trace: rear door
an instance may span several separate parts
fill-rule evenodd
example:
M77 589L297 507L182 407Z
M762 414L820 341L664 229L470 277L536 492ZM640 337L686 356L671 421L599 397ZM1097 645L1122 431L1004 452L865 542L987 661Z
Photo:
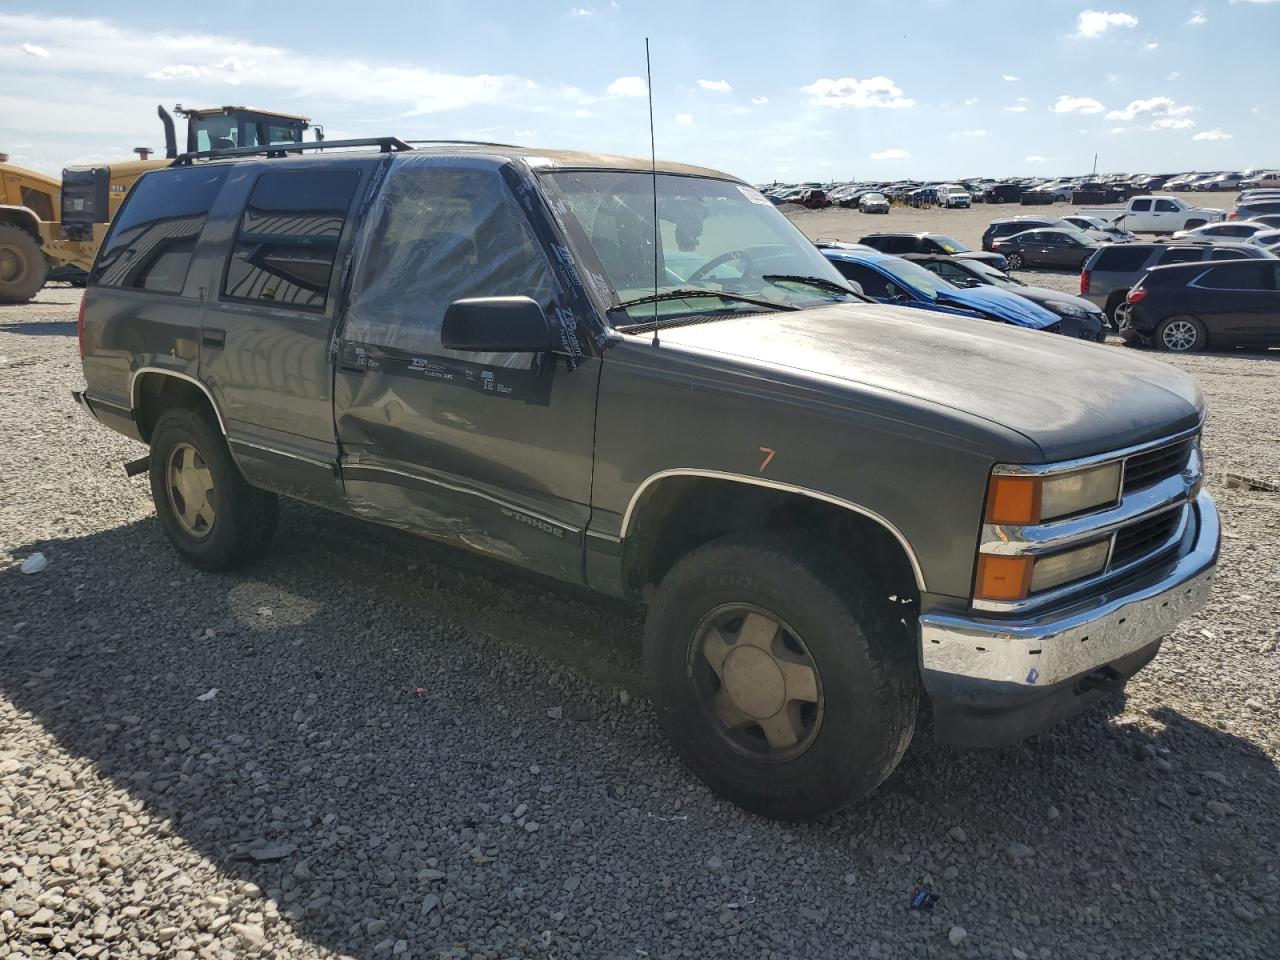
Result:
M329 346L334 327L341 270L334 269L350 240L351 222L368 166L309 157L306 161L252 164L233 173L216 209L217 223L210 226L222 255L211 259L204 282L208 289L201 338L201 375L222 411L230 444L250 481L328 504L340 494L336 472L337 452L332 409L332 370Z
M490 160L410 155L395 161L362 229L349 303L339 335L335 414L349 508L367 518L438 538L565 580L583 581L583 536L589 520L596 396L601 361L574 348L575 358L549 352L536 354L456 352L442 346L440 332L445 309L456 299L493 296L530 296L559 324L573 301L546 256L549 223L536 202L522 208L510 185L516 174Z
M1122 218L1124 227L1129 230L1137 232L1144 232L1158 229L1154 226L1155 220L1152 214L1152 198L1139 198L1131 201L1128 214Z
M1272 345L1280 342L1280 279L1277 275L1280 264L1270 258L1218 263L1190 284L1190 306L1206 325L1212 337L1216 334L1219 340L1244 345Z

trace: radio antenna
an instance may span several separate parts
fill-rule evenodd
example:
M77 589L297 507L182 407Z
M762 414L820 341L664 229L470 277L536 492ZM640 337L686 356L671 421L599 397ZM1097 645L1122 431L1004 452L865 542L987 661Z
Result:
M659 231L657 185L656 150L654 130L652 84L651 75L649 38L645 37L646 66L646 84L648 100L651 152L652 202L653 226L653 317L652 346L659 347L658 323L659 251L660 235Z

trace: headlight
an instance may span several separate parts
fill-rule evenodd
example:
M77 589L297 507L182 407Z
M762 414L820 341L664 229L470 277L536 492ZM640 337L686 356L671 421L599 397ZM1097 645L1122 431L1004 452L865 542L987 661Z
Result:
M1084 318L1088 316L1088 311L1077 305L1066 301L1061 301L1051 300L1044 303L1045 307L1061 316L1076 318Z
M1121 462L1113 462L1070 472L1044 475L993 472L989 485L987 501L986 522L993 524L1028 525L1055 519L1114 504L1118 500L1121 472Z

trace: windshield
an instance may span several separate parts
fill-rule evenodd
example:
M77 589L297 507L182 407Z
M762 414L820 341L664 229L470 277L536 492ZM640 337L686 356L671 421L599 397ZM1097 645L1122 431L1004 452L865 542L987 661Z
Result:
M954 285L913 262L896 258L885 258L876 264L882 270L888 273L906 285L936 300L938 293L944 290L950 291L957 289Z
M957 240L946 235L935 234L930 238L935 242L946 252L950 254L965 252L969 251L968 247Z
M1077 243L1085 245L1090 245L1094 242L1088 235L1077 229L1073 229L1062 228L1061 233L1073 240Z
M710 178L660 174L656 177L659 230L657 291L654 270L654 178L650 173L633 171L566 171L548 173L545 178L559 191L580 233L570 224L571 240L589 244L621 303L648 298L645 302L621 308L629 322L686 315L740 313L769 308L765 305L715 298L716 291L775 303L782 307L810 307L854 297L830 286L847 289L848 284L817 249L761 194L749 186ZM709 297L687 297L653 302L653 295L692 289L708 291ZM801 283L795 278L816 278L817 284Z
M1004 273L984 262L971 260L966 262L966 268L971 272L979 275L988 283L1001 286L1026 286L1023 282Z

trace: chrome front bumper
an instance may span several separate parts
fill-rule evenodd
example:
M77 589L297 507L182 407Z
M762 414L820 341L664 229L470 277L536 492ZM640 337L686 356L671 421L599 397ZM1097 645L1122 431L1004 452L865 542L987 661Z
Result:
M999 685L1013 697L1084 675L1139 651L1169 633L1180 622L1200 609L1208 598L1219 550L1220 528L1216 506L1203 491L1195 499L1196 530L1187 532L1189 543L1175 560L1163 561L1149 579L1129 582L1062 610L1016 619L984 618L933 612L920 617L923 667L926 685L951 680L984 681Z

